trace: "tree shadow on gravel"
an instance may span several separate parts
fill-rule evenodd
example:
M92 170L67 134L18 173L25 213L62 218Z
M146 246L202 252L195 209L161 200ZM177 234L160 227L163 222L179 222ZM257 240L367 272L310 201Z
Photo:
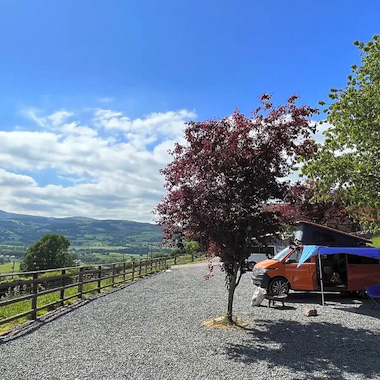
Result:
M242 344L227 344L226 353L229 359L247 364L262 361L267 362L270 368L281 367L291 370L300 372L308 379L345 379L345 372L356 375L361 375L366 378L379 378L379 363L380 341L379 336L370 330L362 329L351 329L337 324L312 322L308 324L284 320L277 322L266 320L257 320L255 326L248 334L248 339Z
M354 313L355 314L369 316L378 319L380 319L380 310L378 309L371 309L368 303L365 304L358 307L345 307L339 308L341 307L336 307L336 309L346 312ZM378 323L380 322L376 322L374 323Z

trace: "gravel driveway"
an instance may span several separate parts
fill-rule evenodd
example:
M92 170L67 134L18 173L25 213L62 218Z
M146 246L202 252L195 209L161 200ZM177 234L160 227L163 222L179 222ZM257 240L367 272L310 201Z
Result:
M366 302L331 295L327 297L328 306L322 308L319 304L320 298L317 294L291 293L285 308L250 307L252 287L249 273L245 275L236 291L234 310L236 316L250 323L250 329L218 329L202 326L202 321L223 315L226 307L227 295L224 284L224 275L216 264L214 278L208 281L203 280L203 275L207 273L206 264L176 268L82 303L43 321L34 322L16 335L0 338L0 379L234 379L380 379L380 311L370 309ZM305 306L315 305L319 315L315 317L305 317L302 312Z

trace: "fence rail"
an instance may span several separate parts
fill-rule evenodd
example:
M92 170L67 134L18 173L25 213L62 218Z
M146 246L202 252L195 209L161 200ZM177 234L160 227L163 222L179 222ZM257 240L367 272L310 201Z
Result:
M57 305L64 306L65 302L73 298L82 299L86 294L93 293L100 293L103 289L117 286L123 283L132 282L147 275L163 270L167 268L167 257L128 263L117 263L92 267L87 266L53 269L40 271L16 273L0 275L0 281L9 278L12 280L0 283L0 296L6 294L11 289L18 289L18 296L9 298L0 302L0 311L2 307L31 300L30 308L16 315L1 319L0 314L0 325L28 316L32 319L36 319L39 311L56 307ZM59 296L51 302L40 305L38 301L43 297L53 293L59 293ZM75 293L70 292L69 289L76 289Z

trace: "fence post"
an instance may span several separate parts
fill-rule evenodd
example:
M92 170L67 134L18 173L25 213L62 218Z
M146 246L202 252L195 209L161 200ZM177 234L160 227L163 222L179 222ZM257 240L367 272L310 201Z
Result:
M83 297L83 273L84 267L80 267L79 269L78 288L78 296L81 300Z
M112 264L112 287L114 287L115 277L115 268L116 264Z
M158 263L158 259L155 259L155 270L157 273Z
M101 284L102 272L102 268L100 264L98 267L98 275L97 288L97 292L100 293L101 291Z
M178 264L177 263L177 256L175 253L174 258L174 265Z
M148 271L148 260L145 260L145 277L147 275Z
M133 261L132 264L132 282L134 282L135 276L135 261Z
M126 264L124 261L123 266L123 282L127 281L126 280Z
M33 282L32 291L33 295L32 302L32 312L31 317L32 319L36 319L37 317L37 302L38 294L37 296L38 290L38 272L34 273L33 274Z
M139 278L141 278L142 270L142 264L140 259L139 264Z
M61 281L61 285L62 289L60 291L60 305L63 306L64 306L65 290L65 282L66 276L65 278L66 270L64 269L63 268L61 274L62 276Z

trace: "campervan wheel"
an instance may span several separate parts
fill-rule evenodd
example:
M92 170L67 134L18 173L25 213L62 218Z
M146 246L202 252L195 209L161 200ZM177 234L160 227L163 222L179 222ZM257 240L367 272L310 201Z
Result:
M269 284L268 291L269 293L274 295L283 294L288 294L289 290L289 283L286 279L281 277L277 277L272 280Z

